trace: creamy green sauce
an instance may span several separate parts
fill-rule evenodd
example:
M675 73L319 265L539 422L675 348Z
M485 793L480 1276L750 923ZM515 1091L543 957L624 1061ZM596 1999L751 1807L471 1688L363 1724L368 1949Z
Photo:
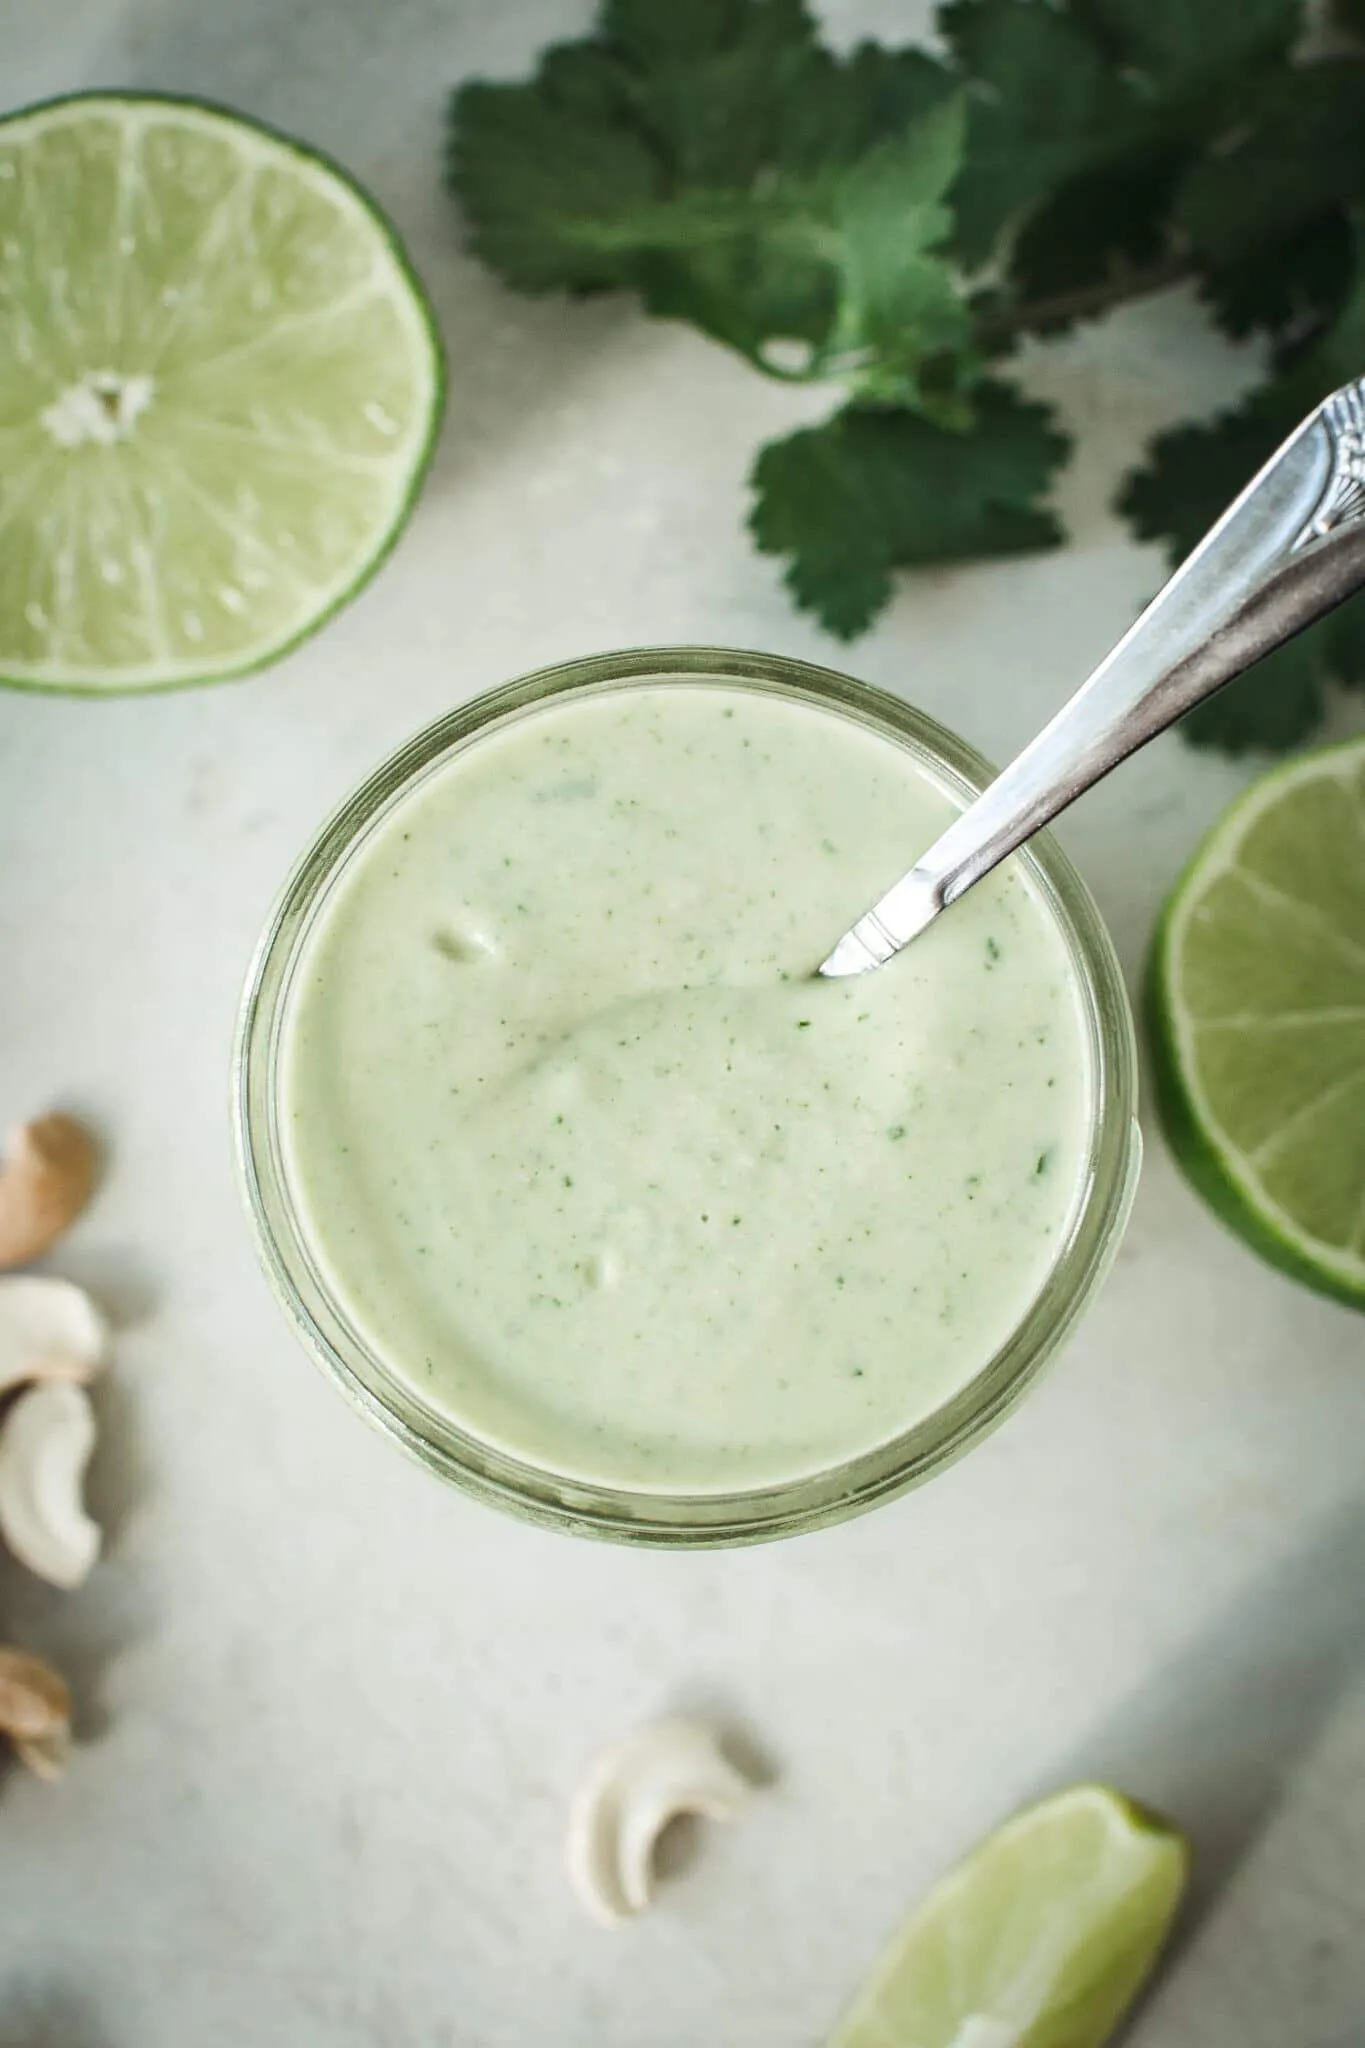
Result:
M747 1489L830 1467L922 1421L975 1377L1018 1323L1049 1272L1081 1198L1094 1087L1082 1010L1065 938L1017 862L999 870L885 970L852 981L814 981L811 970L841 931L943 827L957 806L912 754L833 712L736 688L657 684L548 706L474 744L403 798L349 860L309 940L284 1021L280 1073L288 1176L318 1263L347 1315L390 1370L466 1431L558 1473L634 1489L699 1492Z

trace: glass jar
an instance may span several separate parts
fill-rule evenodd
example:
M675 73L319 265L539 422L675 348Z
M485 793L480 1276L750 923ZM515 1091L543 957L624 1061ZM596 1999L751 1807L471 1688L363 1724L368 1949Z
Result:
M290 1193L281 1150L278 1049L293 979L315 919L355 853L391 810L454 755L548 702L650 684L721 684L803 700L849 718L916 755L942 785L970 800L992 777L988 764L954 735L899 700L845 676L783 657L709 647L611 653L544 670L495 689L425 729L392 756L335 812L284 887L251 966L234 1056L235 1134L246 1201L264 1268L303 1345L359 1410L431 1470L477 1497L554 1528L641 1544L698 1547L744 1543L816 1529L889 1499L954 1460L994 1427L1032 1384L1072 1328L1112 1261L1131 1205L1142 1151L1136 1119L1136 1057L1131 1013L1113 948L1091 898L1070 862L1045 833L1020 854L1067 943L1089 1034L1093 1081L1088 1174L1068 1233L1043 1286L1006 1342L968 1384L931 1416L872 1450L811 1476L732 1494L670 1495L587 1483L518 1459L466 1432L428 1404L367 1346L328 1287Z

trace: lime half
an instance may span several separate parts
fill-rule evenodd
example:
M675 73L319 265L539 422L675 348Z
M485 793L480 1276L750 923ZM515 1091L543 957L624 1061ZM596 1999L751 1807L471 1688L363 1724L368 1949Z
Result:
M0 680L23 687L104 692L186 684L258 667L317 626L375 567L401 528L431 450L442 401L441 357L430 312L390 227L346 176L305 149L221 109L185 100L98 94L46 103L0 121Z
M941 1883L893 1942L858 2001L834 2036L830 2048L1101 2048L1132 2002L1168 1936L1185 1881L1188 1857L1182 1839L1109 1789L1080 1785L1018 1815L981 1845Z
M1148 984L1158 1101L1168 1138L1181 1164L1218 1213L1267 1259L1322 1292L1365 1306L1365 741L1357 740L1304 757L1261 778L1233 805L1200 848L1166 910L1155 941Z

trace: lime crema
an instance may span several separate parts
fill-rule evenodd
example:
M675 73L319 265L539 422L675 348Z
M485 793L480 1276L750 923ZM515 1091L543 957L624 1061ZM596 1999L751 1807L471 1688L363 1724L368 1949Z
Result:
M278 1071L284 1169L317 1269L364 1344L429 1407L498 1451L585 1483L657 1493L722 1494L782 1484L854 1459L923 1422L980 1374L1023 1319L1061 1254L1084 1198L1096 1082L1078 976L1056 915L1023 865L1008 862L886 968L851 981L812 978L833 940L962 805L918 754L831 709L742 687L657 683L547 703L442 761L384 810L341 869L305 942L282 1017Z

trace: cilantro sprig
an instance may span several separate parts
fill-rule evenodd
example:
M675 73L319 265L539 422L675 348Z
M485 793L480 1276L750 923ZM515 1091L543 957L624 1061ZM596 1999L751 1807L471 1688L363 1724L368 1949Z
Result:
M594 34L547 50L528 82L467 84L453 96L449 169L477 252L509 285L528 292L633 290L651 314L688 321L774 378L829 385L839 401L825 422L762 447L753 466L750 527L759 548L782 558L791 595L842 638L864 631L888 600L897 569L1052 546L1065 538L1047 497L1070 444L1050 408L1021 396L1007 366L1022 335L1055 333L1134 298L1189 280L1230 336L1262 335L1270 363L1262 386L1230 414L1159 436L1120 490L1119 506L1140 536L1162 542L1175 562L1305 409L1365 362L1365 58L1345 51L1303 58L1305 0L948 0L938 15L938 48L829 50L801 0L603 0ZM1292 744L1319 721L1329 680L1365 688L1365 599L1357 599L1195 714L1189 736L1233 749ZM1342 22L1358 28L1359 0L1344 0Z

